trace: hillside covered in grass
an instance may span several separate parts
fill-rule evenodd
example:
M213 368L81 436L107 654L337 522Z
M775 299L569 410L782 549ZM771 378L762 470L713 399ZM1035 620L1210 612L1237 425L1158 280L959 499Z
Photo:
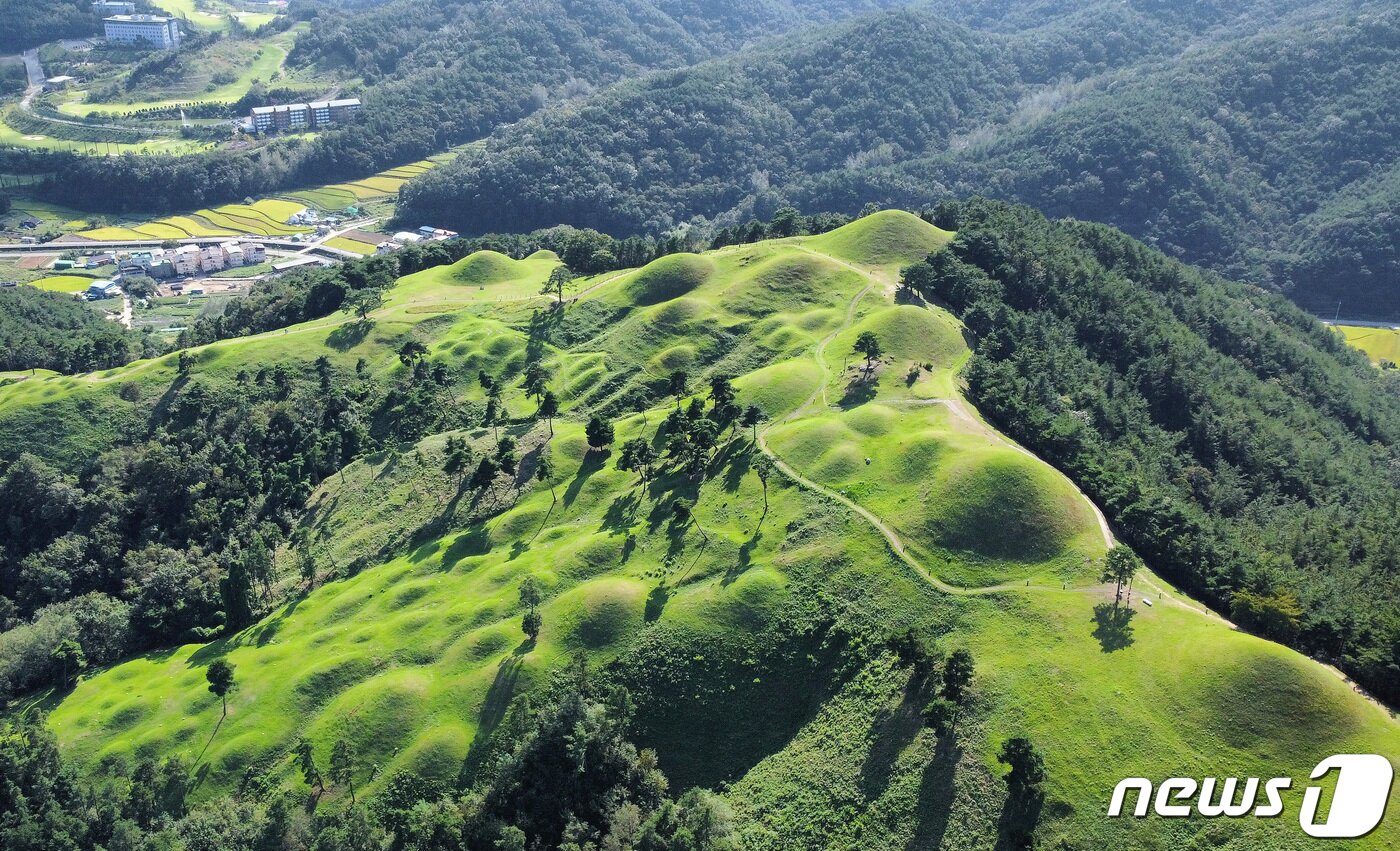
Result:
M82 564L118 528L138 531L121 574L0 634L0 670L13 677L16 659L53 659L58 686L15 695L6 720L49 714L0 740L0 761L23 768L23 796L0 801L0 835L150 847L483 848L829 848L1184 847L1303 848L1293 820L1103 819L1108 794L1122 776L1296 776L1330 753L1395 753L1400 726L1333 672L1284 647L1234 629L1145 568L1128 603L1099 581L1113 535L1074 483L987 423L961 390L973 330L944 309L897 291L901 271L968 239L904 213L886 211L825 234L738 245L568 281L562 296L540 294L560 258L479 253L402 278L363 319L352 311L93 374L43 377L0 388L6 495L33 492L4 519L11 531L42 515L52 538L20 542ZM1005 783L1004 746L1025 739L1045 774ZM141 497L104 514L82 492L116 493L125 475ZM123 609L140 654L103 644L122 622ZM1392 822L1356 846L1385 849L1398 839ZM232 685L221 697L208 688L219 663L232 665ZM122 449L158 427L166 451ZM21 513L42 504L66 505L67 515ZM248 523L216 523L217 512L244 512ZM199 527L228 531L229 541L199 539ZM47 784L65 764L80 781Z
M905 281L959 313L975 336L977 352L966 373L970 397L1005 430L1074 476L1109 512L1121 534L1162 571L1249 628L1333 661L1390 701L1400 699L1400 622L1392 567L1400 556L1400 527L1394 507L1400 480L1400 385L1349 350L1335 333L1276 297L1173 263L1104 226L1049 221L1028 209L977 201L943 206L936 219L960 233L953 247L910 271Z

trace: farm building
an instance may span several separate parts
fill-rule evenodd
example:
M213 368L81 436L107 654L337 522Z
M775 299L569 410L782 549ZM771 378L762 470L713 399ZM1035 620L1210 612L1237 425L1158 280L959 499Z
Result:
M88 300L101 300L118 297L123 293L120 287L115 281L102 279L104 280L95 280L87 289L85 295Z

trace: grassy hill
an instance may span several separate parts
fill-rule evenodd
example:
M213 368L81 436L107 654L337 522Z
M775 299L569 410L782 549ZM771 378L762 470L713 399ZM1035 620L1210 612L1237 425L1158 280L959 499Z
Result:
M196 796L207 801L259 777L298 784L290 748L305 735L323 760L338 737L352 740L361 759L360 795L377 795L400 769L446 783L472 783L501 743L509 711L579 654L633 691L635 736L679 787L722 785L747 848L1004 848L1008 805L995 754L1008 736L1027 735L1044 751L1049 778L1036 836L1046 848L1305 848L1291 818L1228 825L1202 820L1104 820L1109 793L1122 776L1293 776L1301 781L1319 758L1338 752L1400 752L1400 725L1328 669L1275 644L1238 632L1151 574L1139 577L1130 610L1097 581L1109 538L1094 509L1064 477L989 427L961 395L956 375L969 356L960 322L937 306L895 302L893 268L916 261L952 236L907 214L887 212L826 234L668 257L640 270L575 281L562 309L537 293L558 259L545 253L519 260L487 253L403 279L365 325L345 315L194 350L193 377L214 386L270 364L308 371L320 356L373 381L408 381L401 344L421 341L430 364L448 366L451 393L480 401L479 370L499 376L521 460L517 471L475 491L442 470L449 437L487 453L497 441L492 427L457 430L359 459L311 493L303 520L319 572L337 577L228 638L149 654L85 676L70 693L43 699L65 754L90 770L142 756L180 754L195 766ZM655 439L667 415L688 403L660 390L673 369L689 371L692 391L713 375L733 375L738 404L762 409L763 425L723 431L702 477L664 467L648 484L615 466L622 442ZM6 439L100 406L134 418L138 409L118 389L135 383L151 399L180 379L172 356L92 375L36 378L0 387L0 433ZM945 651L970 648L978 664L971 697L954 735L939 736L921 722L909 671L887 643L910 628ZM542 363L565 410L553 423L536 422L522 383L527 363ZM543 586L543 628L536 642L523 638L518 590L528 576ZM203 677L216 658L235 664L239 682L224 718ZM588 447L582 422L597 412L615 419L616 441L602 451ZM868 367L851 345L867 329L882 339L884 355ZM1356 847L1391 848L1400 838L1394 819ZM780 469L766 484L756 473L768 453ZM676 521L675 500L694 500L692 520ZM555 473L537 482L533 472L546 453ZM101 441L87 425L62 439ZM320 806L345 804L336 788Z

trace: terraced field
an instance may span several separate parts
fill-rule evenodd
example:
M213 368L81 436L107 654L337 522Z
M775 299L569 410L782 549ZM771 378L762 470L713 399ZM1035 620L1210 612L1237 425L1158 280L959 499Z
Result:
M184 216L169 217L130 227L110 227L83 231L79 235L98 241L118 241L152 239L172 239L245 235L269 237L281 237L312 232L310 228L285 224L288 218L304 209L304 205L292 201L277 199L265 199L250 205L229 205L203 210Z
M893 271L945 243L950 236L907 214L885 212L826 235L667 257L645 268L576 281L560 308L538 290L559 259L545 252L520 261L487 252L403 279L365 325L344 315L194 350L193 380L212 392L269 363L310 371L319 357L366 380L402 380L401 345L419 340L458 398L480 401L479 370L500 377L522 459L518 473L471 497L441 467L447 437L463 437L480 454L495 444L491 428L436 435L396 453L368 456L325 482L310 498L306 530L324 545L320 563L363 566L226 640L147 655L85 677L71 694L54 699L50 721L68 754L85 764L178 752L195 765L200 798L232 790L247 773L299 784L288 748L304 734L323 757L341 736L379 773L361 778L361 795L372 795L399 768L449 783L469 772L510 705L574 657L638 665L635 731L677 786L723 786L747 848L994 849L1007 803L995 752L1009 735L1029 735L1044 752L1049 776L1038 835L1046 848L1299 848L1296 823L1259 819L1223 835L1206 819L1103 820L1108 794L1122 776L1304 776L1323 755L1400 752L1400 724L1318 663L1230 628L1150 573L1139 577L1132 609L1117 607L1097 578L1111 535L1070 482L986 426L959 392L956 372L969 355L956 319L932 305L895 303ZM686 369L701 401L706 378L734 375L739 404L762 409L760 427L724 429L701 477L664 466L649 483L616 467L617 445L637 437L666 448L661 422L691 401L656 392L673 370ZM178 377L175 355L95 375L28 380L0 387L0 440L53 413L92 405L128 408L117 390L133 384L155 399ZM969 647L977 660L974 696L952 735L940 736L922 723L905 668L878 641L911 628L946 650ZM785 616L820 606L870 650L854 668L829 666L834 637L783 634ZM566 409L553 423L535 422L522 372L537 361ZM539 640L523 641L518 589L527 576L546 589ZM203 681L207 665L222 657L240 676L224 719ZM616 424L613 448L589 448L582 422L601 411ZM861 331L878 335L885 353L870 365L850 350ZM1394 820L1353 848L1394 848L1400 837ZM543 451L555 467L544 483L532 477ZM673 520L676 499L695 501L690 520ZM768 481L757 475L764 454L779 466ZM1285 796L1296 812L1301 783Z
M289 193L287 197L303 201L308 205L327 211L339 211L364 202L395 196L404 183L434 167L438 163L432 160L425 160L420 162L387 170L364 180L337 184Z

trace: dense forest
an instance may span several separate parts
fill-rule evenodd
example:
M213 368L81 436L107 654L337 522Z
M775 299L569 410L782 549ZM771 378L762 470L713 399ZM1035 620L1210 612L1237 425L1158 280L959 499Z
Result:
M894 4L895 0L850 3L833 0L776 0L766 3L677 3L648 0L581 6L560 0L493 2L395 0L351 14L335 7L314 3L295 7L294 14L309 21L310 31L300 38L288 61L295 68L309 66L361 76L368 82L362 116L352 124L325 133L308 143L274 144L249 153L225 151L182 157L133 155L115 159L52 155L41 168L53 176L42 192L50 198L85 210L168 212L268 193L295 185L311 185L364 176L481 138L552 103L577 97L609 83L653 69L682 67L727 52L754 38L833 17Z
M1284 292L1310 309L1389 317L1398 309L1395 208L1400 14L1305 10L1247 39L1199 34L1201 22L1152 4L1091 6L1020 35L975 33L924 10L905 10L801 35L705 65L615 87L574 105L545 112L405 189L405 213L469 231L534 228L564 221L620 234L665 230L701 217L728 226L788 204L853 213L868 202L912 208L975 192L1030 203L1049 213L1111 223L1178 257Z
M121 366L158 347L156 343L103 318L90 308L76 302L71 296L38 290L32 287L0 288L0 371L44 369L67 373L84 372Z
M1001 428L1071 475L1108 512L1120 534L1163 574L1232 616L1240 625L1332 661L1388 701L1400 700L1400 625L1395 608L1400 522L1395 495L1400 483L1400 382L1374 369L1332 333L1282 298L1174 262L1107 226L1050 221L1028 208L978 200L940 205L933 218L959 233L950 249L905 272L908 289L952 306L976 338L975 356L965 371L971 399Z
M5 20L5 26L0 33L0 52L17 52L38 46L42 43L62 38L82 37L98 34L100 20L92 10L91 3L85 0L0 0L0 20Z

